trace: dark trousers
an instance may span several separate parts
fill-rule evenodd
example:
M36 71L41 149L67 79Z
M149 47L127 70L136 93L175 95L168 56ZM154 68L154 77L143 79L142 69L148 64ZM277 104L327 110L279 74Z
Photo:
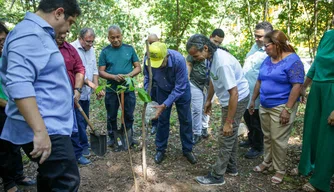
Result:
M117 116L120 103L120 101L118 101L118 98L117 93L111 92L107 92L105 98L105 105L107 112L107 124L108 134L111 139L115 139L113 137L113 131L117 130ZM136 99L134 91L124 92L124 120L127 130L131 129L131 134L133 137L133 129L134 115L133 115L136 103ZM123 134L124 132L124 128L122 124L121 129ZM119 97L121 97L120 94Z
M88 149L89 147L87 135L86 133L87 123L83 116L77 108L75 108L77 122L78 130L79 141L82 148L84 149ZM88 118L89 116L89 112L90 100L80 100L79 103L83 110L87 116Z
M3 183L5 191L15 186L17 181L23 180L25 178L23 174L23 169L22 158L20 148L20 146L16 145L15 145L5 140L0 139L0 176L3 180ZM0 107L0 136L2 131L6 119L6 115L3 107Z
M152 101L156 101L157 103L157 95L156 91L157 93L157 89L156 85L153 85L151 91L151 99ZM155 126L153 127L158 127L158 120L156 119L157 120L152 120L152 127Z
M52 148L50 156L41 164L38 163L37 188L37 192L74 192L78 191L80 182L80 177L76 159L74 153L70 137L61 135L51 135L50 137ZM30 153L33 149L33 142L21 146L28 156L32 161L39 162L40 158L35 159L30 156Z
M75 156L77 160L82 156L83 148L80 143L80 139L79 132L72 132L71 136L71 140Z
M244 115L244 119L249 130L248 135L248 140L250 144L251 147L259 151L262 151L263 149L263 133L261 127L260 119L259 114L259 110L257 109L255 109L253 115L250 115L248 110L245 111Z
M180 98L175 101L180 127L180 133L182 148L183 153L192 151L193 144L192 139L192 123L190 103L191 103L191 97L190 86L187 86L184 94ZM158 122L158 128L156 136L156 150L164 153L167 147L170 128L170 121L171 107L166 108L159 117ZM157 87L157 100L160 105L167 99L171 92L167 92Z

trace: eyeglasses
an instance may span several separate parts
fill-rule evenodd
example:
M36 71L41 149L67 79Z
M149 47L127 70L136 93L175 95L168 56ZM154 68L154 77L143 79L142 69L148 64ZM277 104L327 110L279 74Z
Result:
M265 49L266 48L270 46L269 45L273 44L271 41L270 43L264 44Z
M95 42L93 41L88 41L84 40L84 42L88 45L94 45Z
M254 37L255 35L255 38L259 39L265 36L263 35L256 35L255 33Z

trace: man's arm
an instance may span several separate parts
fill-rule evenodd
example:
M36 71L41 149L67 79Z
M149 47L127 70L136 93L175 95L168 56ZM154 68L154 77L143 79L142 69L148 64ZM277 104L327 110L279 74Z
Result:
M188 79L190 79L190 74L193 66L191 62L187 61L186 61L188 72Z
M141 67L139 62L133 62L134 69L129 73L128 72L127 76L132 77L133 77L139 74L140 72L141 74Z
M7 101L3 99L0 98L0 107L5 107L7 103ZM0 84L0 86L1 86L1 85Z
M74 69L75 79L75 83L74 88L81 88L83 87L85 74L85 68L79 55L76 49L71 45L72 47L71 52L72 50L74 54L73 56L75 60ZM74 97L77 102L78 100L79 102L81 93L77 90L75 89L74 92Z
M38 158L40 156L42 157L41 158L39 162L41 164L48 158L51 153L51 142L43 120L39 112L35 97L27 97L29 98L19 99L15 99L15 102L20 112L29 126L31 127L34 133L34 137L33 141L34 147L33 151L29 154L34 158Z

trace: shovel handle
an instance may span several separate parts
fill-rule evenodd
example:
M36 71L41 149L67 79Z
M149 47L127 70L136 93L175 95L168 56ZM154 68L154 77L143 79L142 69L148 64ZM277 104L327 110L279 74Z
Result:
M93 132L95 132L95 130L92 124L89 120L87 116L80 105L76 100L75 103L78 109L88 124L92 131Z
M123 125L125 124L124 119L124 112L125 114L124 109L124 92L121 92L121 104L122 112L121 117L121 121Z

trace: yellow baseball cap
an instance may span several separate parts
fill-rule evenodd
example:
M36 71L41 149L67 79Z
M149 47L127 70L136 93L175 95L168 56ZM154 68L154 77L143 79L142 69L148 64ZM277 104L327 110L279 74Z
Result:
M151 63L151 67L155 68L159 68L161 65L164 59L167 55L167 47L165 43L157 42L153 42L149 47L150 57Z

